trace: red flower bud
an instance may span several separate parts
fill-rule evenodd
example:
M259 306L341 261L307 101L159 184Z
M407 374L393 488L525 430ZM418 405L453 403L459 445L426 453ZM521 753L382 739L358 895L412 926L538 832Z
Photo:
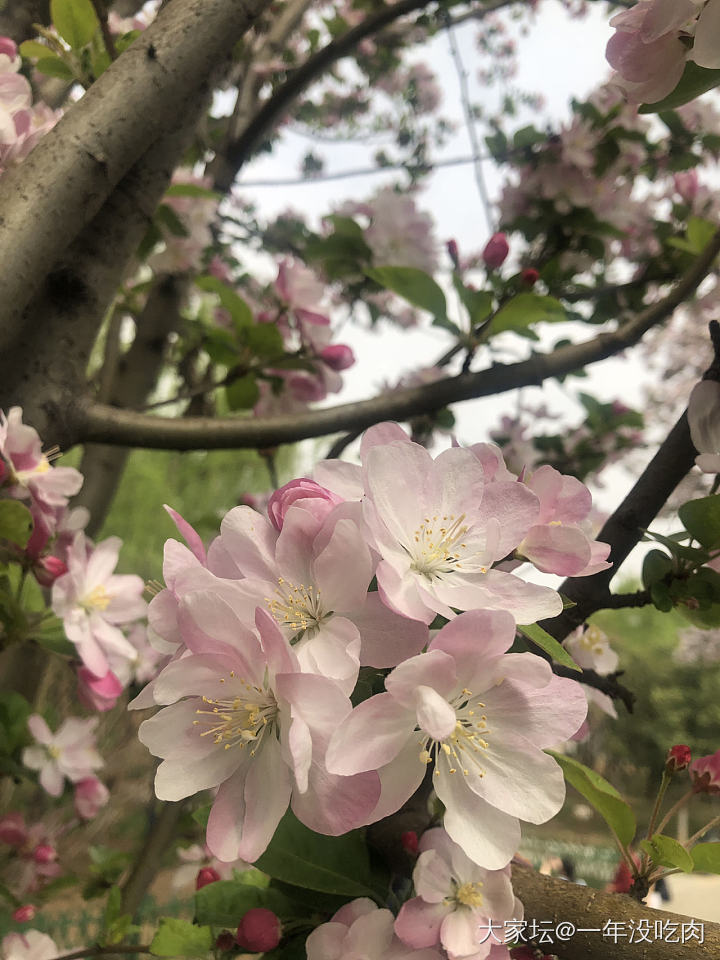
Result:
M196 890L199 890L209 884L219 881L221 878L218 872L213 868L207 867L199 870L196 879Z
M521 282L525 287L532 288L540 277L538 270L534 268L526 268L522 270L520 277Z
M453 238L447 242L446 248L455 270L459 270L460 268L459 251L457 243Z
M271 911L265 908L253 908L244 915L238 927L236 939L238 944L242 949L254 952L264 952L274 949L279 943L282 936L282 926L278 917Z
M231 951L236 945L235 939L232 933L226 930L220 933L216 939L215 945L216 949L225 952Z
M411 830L403 833L400 838L402 846L406 853L412 856L416 856L418 852L418 837L416 832Z
M31 904L19 906L12 914L13 920L19 923L26 923L32 921L36 914L35 906Z
M18 812L10 812L0 819L0 842L4 843L17 848L24 846L28 838L28 834L22 814Z
M509 245L506 237L504 233L496 233L490 239L483 250L482 257L484 262L489 269L496 269L501 266L507 257L509 252Z
M56 579L68 572L67 565L60 559L54 556L47 556L39 559L33 567L33 572L39 584L45 587L51 587Z
M351 348L344 344L334 344L326 347L320 352L320 356L325 363L333 370L338 372L348 368L355 363L355 357Z
M33 859L38 864L48 864L54 862L57 858L57 851L51 844L41 844L36 847L33 852Z
M692 759L691 750L687 745L679 744L671 747L668 751L666 759L666 772L671 775L676 772L686 769L689 765Z

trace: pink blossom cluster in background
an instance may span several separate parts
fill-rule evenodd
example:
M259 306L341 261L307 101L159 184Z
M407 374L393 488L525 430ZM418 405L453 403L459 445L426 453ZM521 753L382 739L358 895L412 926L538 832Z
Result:
M19 163L28 155L40 138L58 122L62 112L53 110L41 100L33 104L33 93L29 81L19 73L21 61L16 44L8 37L0 37L0 175L7 169Z
M434 458L394 424L381 424L365 432L359 465L338 461L321 461L310 478L295 479L271 494L267 518L247 505L234 508L224 518L219 535L206 549L193 527L172 511L185 544L171 539L165 546L165 588L152 599L148 610L152 643L171 659L131 706L162 708L139 728L140 740L161 760L154 787L159 798L175 801L210 788L217 790L207 825L208 850L220 861L254 861L263 853L287 807L315 832L336 835L391 815L414 793L430 767L435 790L445 806L444 827L421 844L423 865L434 857L433 882L419 864L415 900L402 922L364 902L349 906L308 940L309 957L350 957L359 937L377 937L377 957L436 958L443 944L453 957L508 957L507 948L473 941L477 916L517 917L523 914L511 891L508 865L520 842L520 821L545 822L563 805L564 783L559 766L543 751L572 737L585 719L586 699L577 682L556 677L547 662L531 653L509 654L519 624L560 614L560 595L497 566L517 551L542 557L542 569L587 573L606 566L607 545L595 543L582 526L591 502L584 485L549 468L524 482L508 470L497 446L452 447ZM384 690L351 706L361 667L384 671ZM441 862L449 891L456 883L457 897L439 896ZM482 882L488 890L483 913L477 893Z

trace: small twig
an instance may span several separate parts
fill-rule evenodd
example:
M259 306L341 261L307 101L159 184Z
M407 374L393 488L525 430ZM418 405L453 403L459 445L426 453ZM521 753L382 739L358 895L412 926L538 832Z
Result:
M111 60L117 59L118 54L112 34L109 28L105 0L91 0L99 21L104 43Z
M333 443L326 455L325 459L338 459L347 447L364 432L360 429L356 429L345 434Z
M603 605L603 609L617 609L641 607L652 603L652 599L648 590L639 590L633 593L619 594L611 594L605 598Z
M633 708L635 700L635 696L629 689L619 682L618 678L623 675L623 670L606 675L601 675L589 668L584 668L581 674L570 668L552 661L551 665L554 673L558 676L569 678L593 688L615 700L620 700L625 706L629 713L633 713ZM535 652L542 656L542 651L535 650Z

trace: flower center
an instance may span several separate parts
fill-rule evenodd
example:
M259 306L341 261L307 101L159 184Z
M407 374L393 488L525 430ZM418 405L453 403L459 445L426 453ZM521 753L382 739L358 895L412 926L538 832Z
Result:
M456 517L452 515L426 517L413 534L413 544L406 549L412 558L411 569L430 579L461 569L462 551L467 549L467 545L462 541L469 528L464 522L465 514Z
M208 709L199 708L195 711L199 718L192 723L206 728L199 733L201 737L210 736L215 744L222 744L225 750L237 746L242 749L250 745L250 755L254 756L266 730L272 728L278 712L277 703L271 691L250 684L236 677L232 670L229 677L244 690L234 697L215 699L203 696L202 701ZM220 683L227 682L222 677Z
M481 890L483 883L479 881L467 882L458 887L454 898L457 903L474 908L483 906L483 896Z
M51 745L46 746L46 750L48 754L52 759L56 759L60 757L60 750L57 746Z
M266 597L265 601L271 614L279 624L299 633L309 632L311 635L316 632L320 624L329 614L323 610L320 591L315 589L313 585L306 586L302 584L297 586L282 578L278 578L278 587L275 591L275 597Z
M580 646L589 652L598 656L603 653L605 645L605 638L597 626L591 625L585 632L580 639Z
M487 715L478 712L486 706L468 690L464 690L449 702L456 712L456 725L450 736L441 741L432 740L428 737L421 741L420 759L425 763L435 762L435 775L439 777L438 759L444 757L447 763L449 774L455 774L460 769L465 777L469 776L471 766L479 777L483 777L485 773L480 761L482 752L490 747L485 737L490 732L487 726Z
M84 608L88 613L94 610L103 611L108 607L111 599L104 586L98 585L83 598L80 602L80 606Z

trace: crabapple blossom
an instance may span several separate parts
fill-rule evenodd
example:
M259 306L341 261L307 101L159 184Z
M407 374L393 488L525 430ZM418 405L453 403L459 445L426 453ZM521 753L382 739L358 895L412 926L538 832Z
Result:
M27 904L19 907L12 913L12 918L15 922L22 923L26 923L31 921L35 918L36 912L35 906L31 904Z
M59 955L60 951L51 937L36 930L28 930L21 933L11 933L5 936L2 941L2 960L49 960Z
M688 404L688 420L692 442L698 452L695 463L704 473L720 473L720 383L713 380L702 380L693 387Z
M591 669L601 676L606 676L618 669L618 654L611 648L608 636L598 627L593 624L588 626L582 625L575 630L562 643L578 665L583 668Z
M308 937L306 943L307 960L441 960L441 953L433 948L416 950L403 944L394 933L393 926L394 917L389 910L380 908L368 898L359 898L341 907L329 922L319 925Z
M270 497L267 510L269 518L278 531L281 530L286 512L291 506L296 505L310 512L321 523L338 503L343 503L343 499L322 486L312 479L305 478L293 479L274 492Z
M79 700L86 709L101 712L105 712L114 708L123 690L123 685L116 675L110 670L101 677L97 677L86 666L80 666L77 671L78 683L77 691Z
M366 495L364 515L373 547L382 556L376 572L379 594L388 606L407 617L430 623L438 613L452 619L454 609L492 608L508 610L521 624L556 615L562 611L562 601L556 591L522 581L511 574L492 569L493 563L506 557L523 538L539 517L539 499L522 483L499 481L487 484L482 466L470 449L450 448L434 459L422 446L410 443L393 443L370 447L365 458ZM404 477L403 485L397 483L398 474Z
M566 576L589 576L612 566L606 561L611 545L590 539L587 532L588 517L592 508L592 496L586 486L574 477L563 475L549 465L542 465L523 481L536 495L540 503L540 515L516 549L516 553L529 559L540 571Z
M247 507L233 508L222 521L220 538L209 549L210 568L222 577L243 577L240 583L253 609L256 604L265 604L293 645L302 669L330 676L351 693L360 664L392 666L420 650L427 641L426 628L385 607L378 596L367 592L375 570L374 560L358 524L340 511L348 510L360 519L354 505L340 505L321 522L299 503L289 506L279 533L266 519Z
M670 774L686 769L690 765L692 758L691 750L689 746L682 744L678 744L669 748L666 758L666 772Z
M140 726L139 737L154 755L164 758L156 773L155 788L159 799L178 800L211 787L219 787L208 821L207 842L212 853L221 860L256 860L265 849L289 803L300 820L315 831L341 835L364 821L376 804L381 787L374 772L349 779L329 775L322 762L331 732L351 709L349 701L329 678L299 672L299 663L270 614L258 607L255 617L258 636L244 622L245 599L241 597L240 614L231 606L233 583L221 595L205 590L187 594L181 602L179 618L190 653L166 666L152 685L155 702L166 706Z
M54 515L55 509L67 507L68 498L79 492L84 477L72 467L51 467L51 459L58 454L50 450L47 455L42 453L42 442L36 430L22 421L22 407L12 407L6 416L0 410L0 456L4 462L6 471L2 479L4 494L17 499L31 499L37 506L44 517Z
M26 767L38 771L40 784L52 796L57 797L61 795L65 778L74 783L93 775L93 771L104 764L95 746L95 731L98 721L96 717L84 719L73 717L66 718L54 734L40 715L34 714L28 718L28 727L38 745L27 747L23 750L22 761Z
M474 863L441 827L425 831L420 841L420 854L413 873L413 883L417 896L403 904L395 923L395 931L404 943L417 948L442 945L451 959L466 957L482 960L489 954L492 942L487 938L482 942L480 930L490 922L502 924L509 919L522 920L523 910L512 889L509 865L500 870L486 870Z
M720 793L720 749L713 754L697 758L690 765L688 769L694 784L696 792L705 792L715 794Z
M491 270L498 269L508 256L509 250L509 245L506 237L504 233L495 233L487 243L482 252L482 258L486 266Z
M195 885L196 890L200 890L205 886L218 881L221 879L220 875L214 868L208 867L200 869L197 874Z
M369 216L371 224L364 230L364 237L373 254L375 265L406 266L432 273L437 265L436 245L432 232L433 226L432 219L426 214L419 211L412 197L398 193L390 188L382 188L366 204L356 205L356 210Z
M501 869L509 862L520 841L519 819L535 823L545 822L560 809L566 792L560 767L542 750L573 735L583 721L587 706L578 684L554 676L547 662L532 654L506 654L515 637L515 621L502 610L474 610L460 615L440 630L424 653L400 663L385 680L386 692L362 701L340 725L330 741L326 762L329 772L348 775L377 769L383 784L383 795L373 814L373 821L394 812L420 786L427 764L434 764L433 787L446 808L444 828L474 862L488 869ZM556 711L558 701L564 704L563 712Z
M297 260L285 259L279 265L277 279L275 283L276 290L282 301L291 311L300 325L307 324L329 325L330 321L326 309L322 304L327 290L312 270Z
M68 552L68 573L56 580L52 589L52 609L62 619L67 637L76 647L85 666L98 678L105 677L110 667L109 658L112 654L133 659L136 655L136 649L126 638L118 626L140 618L145 614L147 605L142 596L144 584L141 578L135 575L116 575L112 573L117 563L121 540L116 537L109 538L94 547L80 532Z

